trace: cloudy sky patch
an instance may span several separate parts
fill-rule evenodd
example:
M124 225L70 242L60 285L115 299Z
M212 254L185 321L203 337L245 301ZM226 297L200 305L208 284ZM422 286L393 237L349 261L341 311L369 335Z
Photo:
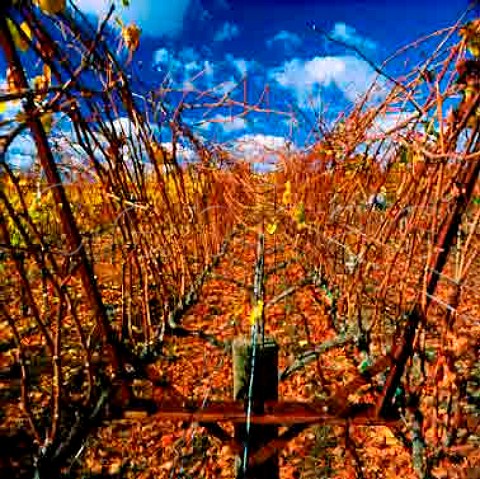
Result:
M217 30L214 36L214 42L222 42L230 40L238 36L240 32L238 27L235 23L229 22L225 22L221 27L221 28Z

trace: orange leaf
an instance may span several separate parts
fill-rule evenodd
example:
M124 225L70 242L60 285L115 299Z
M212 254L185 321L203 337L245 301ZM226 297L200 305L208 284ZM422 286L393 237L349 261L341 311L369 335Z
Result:
M122 28L122 34L123 40L127 49L133 52L137 50L139 46L140 36L141 31L139 27L135 24L131 24Z
M35 0L35 4L41 9L43 13L45 13L49 15L53 15L61 13L65 10L66 6L66 0Z

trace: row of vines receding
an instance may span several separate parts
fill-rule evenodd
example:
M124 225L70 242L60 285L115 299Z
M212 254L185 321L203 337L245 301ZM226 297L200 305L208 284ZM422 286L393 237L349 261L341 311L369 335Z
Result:
M477 19L464 25L460 24L413 43L410 48L428 47L433 55L398 81L388 77L382 64L377 80L365 97L306 153L285 159L275 178L283 211L271 222L275 228L281 226L293 236L302 254L306 271L317 271L321 278L322 294L331 326L341 338L349 338L353 350L350 354L364 375L377 377L369 402L374 402L376 413L385 416L403 410L408 433L400 436L411 454L417 477L467 477L478 463L479 366L478 271L480 204L479 108L480 102L479 49L480 25ZM359 386L373 388L370 380L363 378L345 386L326 385L327 393L344 405L357 394ZM296 366L315 360L320 356L309 351ZM378 101L378 91L385 92Z

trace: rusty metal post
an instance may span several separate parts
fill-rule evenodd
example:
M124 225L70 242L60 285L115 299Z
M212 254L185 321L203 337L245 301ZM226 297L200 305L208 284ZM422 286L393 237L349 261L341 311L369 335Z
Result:
M253 346L248 338L240 337L234 340L232 348L233 360L233 378L234 400L244 402L246 412L248 411L249 395L251 400L251 414L265 414L265 401L278 401L278 346L272 338L265 338L264 342L257 342L255 349L255 360L253 380L251 383L250 371L252 366ZM261 447L278 437L278 426L274 425L250 424L248 429L246 422L235 426L235 437L238 442L243 445L243 450L247 446L246 468L244 464L245 457L243 453L235 458L236 479L279 479L279 473L278 454L263 462L258 461L253 463L248 459Z

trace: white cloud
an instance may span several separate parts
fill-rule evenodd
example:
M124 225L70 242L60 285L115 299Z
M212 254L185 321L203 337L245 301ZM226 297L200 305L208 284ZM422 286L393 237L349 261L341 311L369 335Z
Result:
M254 143L258 145L262 148L266 150L275 151L279 150L283 148L287 145L288 141L283 137L276 136L272 135L256 134L249 134L243 136L240 140Z
M261 134L245 134L235 140L233 149L248 159L254 159L266 156L268 157L285 149L289 142L283 137Z
M184 66L185 70L187 73L191 73L198 72L200 69L200 64L196 61L192 61L190 62L185 64Z
M276 168L277 162L281 153L285 153L291 146L290 142L283 137L263 134L246 134L233 141L231 152L240 159L251 162L255 170L259 172L271 171Z
M287 51L292 51L300 46L302 42L301 38L297 34L289 32L285 30L281 30L283 31L278 32L275 36L266 41L266 45L270 48L275 47L279 44L283 45L284 49Z
M246 129L248 125L247 121L244 118L236 117L230 120L227 117L226 120L223 124L223 130L227 133Z
M244 118L240 117L225 116L225 115L218 114L213 117L199 124L199 128L206 130L211 130L216 128L220 128L224 133L232 133L238 131L245 130L248 126L248 122Z
M187 80L183 82L182 90L185 92L192 92L196 91L196 88L193 82Z
M36 146L29 130L27 129L17 134L11 143L10 143L5 155L5 159L11 167L25 169L31 167L37 155ZM21 100L1 102L0 122L5 121L4 125L0 127L0 135L7 135L11 133L14 128L18 125L16 121L11 122L18 115L23 113L23 108ZM0 96L10 93L5 78L0 78ZM54 113L52 126L57 130L58 128L59 115Z
M197 153L191 148L178 143L175 145L176 151L176 156L177 160L184 161L194 161L198 159ZM173 154L173 146L172 142L162 142L161 145L169 154Z
M116 133L119 136L125 136L128 141L123 147L121 151L122 156L116 160L122 159L129 168L132 164L132 159L131 155L132 147L137 151L142 150L142 158L147 168L151 162L146 153L144 145L144 139L142 134L138 127L127 117L121 117L114 120L109 130ZM179 161L192 161L199 158L196 152L188 145L176 143L176 156ZM83 155L81 148L76 144L75 139L68 138L69 141L65 141L59 145L62 149L70 154L78 157ZM173 151L173 145L171 141L161 142L161 145L170 155ZM101 133L97 133L97 138L102 146L107 146L108 142L107 137ZM103 154L98 150L94 148L94 152L98 154L97 161L104 162ZM158 129L153 125L153 133L158 133ZM89 158L85 155L84 163L88 164ZM63 145L70 143L70 148Z
M191 49L187 51L183 50L177 52L164 47L155 51L152 56L152 67L165 76L164 81L177 88L181 88L184 84L188 90L192 90L192 84L198 89L208 89L216 92L215 94L222 95L234 90L240 80L257 69L256 61L237 58L230 54L226 54L223 61L215 62L208 59L201 60L201 56ZM206 53L205 57L210 58L210 54Z
M231 22L225 22L219 30L215 33L214 37L214 41L219 42L230 40L239 35L239 29L237 25Z
M128 137L134 136L138 136L139 131L136 125L127 117L121 117L112 121L112 126L113 126L112 130L119 136L124 134Z
M157 64L166 64L170 62L171 58L171 56L169 52L166 48L162 48L157 50L154 52L154 65Z
M321 93L321 88L329 87L334 85L339 88L347 99L353 102L365 94L377 75L367 62L353 56L341 56L335 57L328 56L324 57L318 57L305 61L296 58L271 71L270 76L284 88L292 90L295 95L300 106L308 106L312 98L319 97Z
M418 121L418 116L416 113L402 112L397 113L387 113L383 115L377 115L374 120L370 129L370 133L375 136L387 134L391 131L399 129L400 131L411 127L413 122Z
M376 43L372 41L358 35L355 28L349 26L342 22L336 22L330 34L332 38L337 39L355 47L372 50L376 49Z
M230 79L225 81L215 86L213 89L214 92L219 95L224 95L229 94L234 91L234 90L238 85L237 81L236 83L233 78Z
M11 119L23 111L22 104L20 100L12 101L4 102L0 103L0 119ZM10 90L7 84L5 77L0 77L0 96L10 93ZM0 133L3 133L4 128L0 127ZM10 126L6 125L7 129Z
M199 55L195 55L193 50L186 52L183 50L177 54L171 52L165 48L160 48L153 53L153 66L156 70L169 76L172 82L178 86L183 85L191 90L195 82L199 81L203 78L209 87L214 75L214 65L208 60L200 61ZM186 61L185 58L190 58L190 61Z
M196 61L190 62L183 65L184 73L186 77L193 77L204 76L208 78L213 77L214 71L213 65L210 61L206 60L201 63Z
M249 73L254 69L255 63L253 60L249 61L242 58L236 58L230 54L226 54L225 57L227 63L234 67L237 71L242 77Z
M115 1L116 6L122 20L126 23L134 22L146 33L153 36L159 37L164 35L169 36L175 36L180 33L183 27L183 19L192 0L176 0L175 2L160 0L132 0L129 7L121 7L121 1ZM84 12L101 16L105 14L113 0L75 0L76 5Z
M206 60L203 63L203 68L204 74L208 77L213 77L214 73L214 69L213 65L210 61Z
M279 69L273 75L275 79L281 86L289 88L302 88L309 87L315 84L320 84L326 86L330 85L337 78L344 75L346 67L345 62L339 57L316 57L313 59L305 62L297 58L287 62Z
M9 165L14 168L23 169L30 168L32 165L36 156L36 146L30 134L26 133L17 136L10 145L7 151L6 160Z

